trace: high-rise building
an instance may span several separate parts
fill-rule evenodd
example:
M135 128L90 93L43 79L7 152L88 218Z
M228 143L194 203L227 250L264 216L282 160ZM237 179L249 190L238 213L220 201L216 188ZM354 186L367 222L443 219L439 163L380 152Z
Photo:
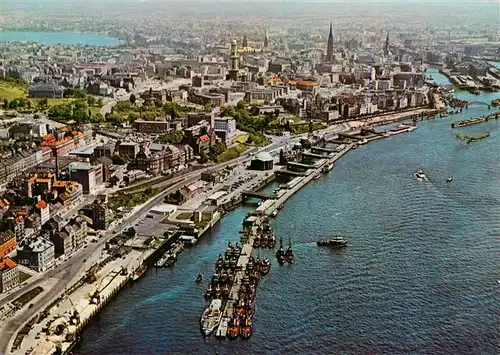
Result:
M230 66L228 78L230 80L238 80L239 67L238 60L238 51L236 39L231 42L230 61Z
M243 39L242 46L243 48L247 48L248 47L248 43L247 38L245 35Z
M328 38L327 46L327 50L326 61L331 63L332 61L333 63L333 32L332 23L330 23L330 30Z
M264 43L263 47L266 48L270 47L269 46L269 41L268 28L266 25L265 30L265 34Z

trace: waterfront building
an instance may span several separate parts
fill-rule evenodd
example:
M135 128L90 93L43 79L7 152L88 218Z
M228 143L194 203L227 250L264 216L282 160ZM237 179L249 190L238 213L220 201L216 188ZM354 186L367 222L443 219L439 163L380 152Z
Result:
M62 255L68 255L72 253L74 251L73 246L73 237L66 232L64 231L58 231L60 232L52 233L51 236L51 241L53 242L55 251L55 255L59 256Z
M107 203L102 199L96 198L92 205L92 222L94 230L106 230L108 227L107 215L108 215L107 207Z
M250 169L255 170L271 170L273 169L273 165L274 159L268 152L260 152L251 162Z
M22 247L18 249L18 259L19 263L28 267L38 272L44 272L54 266L55 255L55 251L53 242L45 238L37 237L37 238L30 240L30 242Z
M8 257L0 258L0 293L6 292L18 286L20 282L19 275L18 265L14 261Z

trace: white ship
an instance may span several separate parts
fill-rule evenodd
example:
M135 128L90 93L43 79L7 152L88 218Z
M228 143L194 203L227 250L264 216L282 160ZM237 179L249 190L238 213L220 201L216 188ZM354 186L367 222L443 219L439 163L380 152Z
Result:
M222 307L222 301L219 299L214 299L209 306L203 313L200 320L201 330L204 336L208 336L217 328L220 323L222 316L221 305Z
M428 180L422 169L416 169L418 170L414 173L414 177L421 181L426 181Z

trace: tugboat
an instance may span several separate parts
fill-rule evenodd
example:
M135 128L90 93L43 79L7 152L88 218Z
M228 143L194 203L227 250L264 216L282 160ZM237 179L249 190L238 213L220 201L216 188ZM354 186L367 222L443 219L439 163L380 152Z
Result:
M203 275L200 273L199 273L196 278L196 282L198 283L202 281L203 279Z
M285 253L285 259L289 264L293 264L294 262L294 255L291 244L291 239L290 239L288 248L286 252Z
M271 265L269 258L264 258L261 263L260 272L263 274L261 275L266 275L269 273Z
M276 244L276 239L275 235L271 233L268 238L268 248L274 248Z
M252 245L256 248L260 247L261 243L261 239L259 235L257 235L254 240L254 245Z
M238 337L239 331L239 324L240 324L239 320L236 316L232 318L229 323L227 333L229 339L235 339Z
M451 176L447 178L449 179L446 180L447 183L449 183L453 181L453 177Z
M422 169L417 169L415 173L414 172L414 177L418 179L420 181L426 181L428 180Z
M321 240L317 241L317 245L320 246L327 246L339 248L346 247L347 245L347 240L341 236L333 236L333 237L327 240Z
M276 253L276 257L279 264L282 265L285 263L285 253L283 247L282 239L280 237L280 247Z
M216 269L221 269L223 267L224 263L224 259L223 259L221 254L219 254L219 256L216 262Z
M251 319L247 318L243 321L243 325L241 326L240 327L239 333L241 338L244 339L248 339L251 337L252 333L252 323Z
M200 321L201 330L204 336L208 336L217 328L220 323L222 316L221 308L222 302L220 299L214 299L209 306L202 314Z
M260 245L262 248L266 248L268 245L268 238L267 234L264 234L261 238Z
M213 290L212 285L210 282L207 287L207 289L205 295L205 299L210 299L213 295Z

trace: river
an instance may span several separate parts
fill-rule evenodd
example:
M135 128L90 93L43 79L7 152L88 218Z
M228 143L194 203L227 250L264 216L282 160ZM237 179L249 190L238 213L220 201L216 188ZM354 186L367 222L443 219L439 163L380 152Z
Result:
M498 238L500 231L500 122L494 121L453 131L449 124L455 120L490 112L484 104L474 104L461 115L419 123L419 128L411 133L376 141L350 152L339 161L331 173L309 184L287 202L285 208L272 223L278 237L292 238L297 262L292 266L279 266L273 261L271 272L257 288L254 334L249 341L204 340L199 331L199 317L205 306L203 295L207 283L194 283L198 271L210 278L218 254L224 251L227 240L236 241L243 218L251 207L243 207L231 212L218 226L195 247L184 251L173 269L150 270L147 276L122 291L87 328L77 354L306 354L342 353L347 354L421 354L498 353L498 296L500 279ZM318 248L314 242L318 239L336 233L347 235L349 247L340 251ZM459 132L492 132L488 139L467 145L454 137ZM476 96L461 91L458 96L474 101L488 101L499 93ZM422 168L429 178L429 182L418 182L411 176L416 168ZM454 176L453 183L445 182L449 174ZM440 74L432 72L434 78L441 80ZM273 253L260 251L260 257Z
M49 46L61 44L66 45L79 45L102 46L115 46L120 44L120 41L117 39L98 34L93 34L70 32L34 32L12 31L0 31L0 42L19 42L23 41L30 42L35 42L40 44Z

